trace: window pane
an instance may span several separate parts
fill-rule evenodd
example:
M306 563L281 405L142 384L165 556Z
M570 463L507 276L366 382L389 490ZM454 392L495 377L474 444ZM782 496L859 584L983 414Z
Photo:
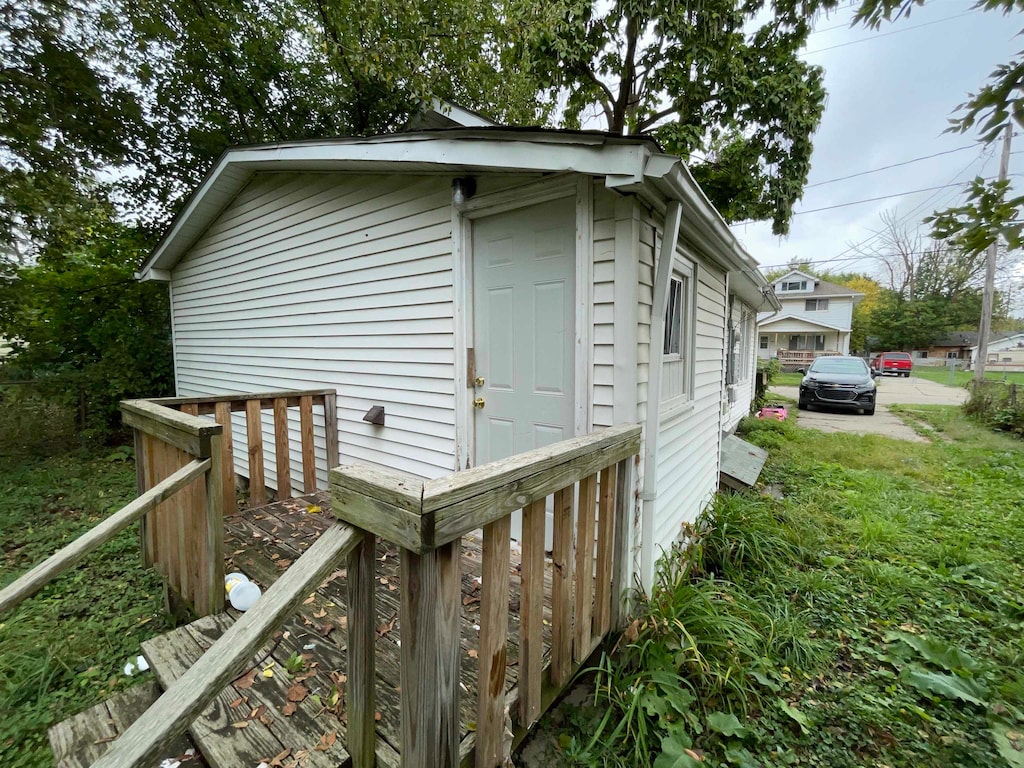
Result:
M682 281L674 278L670 281L665 323L663 349L663 354L681 354L682 320Z

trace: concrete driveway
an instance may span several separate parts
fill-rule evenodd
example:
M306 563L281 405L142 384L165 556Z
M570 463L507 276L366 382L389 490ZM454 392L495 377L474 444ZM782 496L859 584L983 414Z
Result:
M798 423L803 427L817 429L824 432L845 432L857 434L882 434L893 438L919 442L928 442L885 407L894 404L915 405L919 404L956 405L963 403L969 395L965 389L946 386L915 377L905 378L885 376L877 379L878 388L876 413L872 416L862 415L856 411L836 408L827 410L817 405L812 410L798 411ZM798 397L798 387L773 387L771 391L795 401Z

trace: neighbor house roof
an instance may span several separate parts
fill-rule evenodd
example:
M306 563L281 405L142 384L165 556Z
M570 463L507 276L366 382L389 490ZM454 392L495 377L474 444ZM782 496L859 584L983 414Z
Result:
M972 347L977 345L979 338L979 333L976 331L957 331L945 334L933 340L931 346L934 347ZM995 341L1011 337L1017 335L1024 335L1024 332L1016 331L1004 331L1000 332L992 332L989 336L989 342Z
M989 335L988 342L990 343L1018 337L1024 338L1024 332L1020 331L1004 331L1002 332L993 332ZM962 346L968 346L972 349L976 349L979 339L979 334L976 332L965 332L964 335L971 335L971 340ZM932 346L944 346L935 342Z
M776 309L779 305L750 254L740 244L678 156L663 154L654 139L597 132L479 126L411 132L371 137L299 141L236 148L226 151L187 201L138 274L142 280L168 280L173 267L257 172L309 171L472 174L530 172L551 173L572 172L604 177L607 188L633 193L658 208L670 200L681 202L684 232L729 273L731 290L753 306L760 306L766 298Z
M794 320L811 325L837 331L848 331L849 329L831 324L825 323L802 314L777 314L758 321L759 328L764 328L768 326L788 320Z
M773 286L785 281L795 275L814 282L813 290L809 291L779 292L775 294L782 299L798 299L818 297L840 296L861 297L865 295L846 286L830 282L798 270L793 270L771 282Z

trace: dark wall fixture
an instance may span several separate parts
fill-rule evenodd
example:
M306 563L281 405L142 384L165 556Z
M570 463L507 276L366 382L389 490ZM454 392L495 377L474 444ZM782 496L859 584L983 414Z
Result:
M375 405L370 408L364 416L363 420L372 424L384 426L385 422L385 412L384 407Z

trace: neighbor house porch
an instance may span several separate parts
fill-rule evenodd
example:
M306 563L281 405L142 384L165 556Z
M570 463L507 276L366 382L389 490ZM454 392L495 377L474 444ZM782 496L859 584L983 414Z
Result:
M639 426L614 427L427 482L380 468L330 465L329 488L316 487L315 456L331 452L333 392L323 390L125 402L125 422L135 430L140 497L0 592L0 613L26 599L135 520L140 520L144 560L162 573L172 602L202 618L142 646L164 693L149 707L118 720L85 718L53 741L66 765L130 766L158 762L187 730L207 765L256 765L262 760L316 765L499 766L620 620L622 595L628 583L627 545L633 466L639 447ZM227 569L239 569L261 584L266 592L246 614L224 609L223 576ZM250 470L247 501L236 507L232 414L242 413ZM270 422L277 489L265 487L264 426ZM326 421L326 445L315 445L314 414ZM522 542L512 546L512 517L521 516ZM302 494L294 496L291 478L302 478Z

